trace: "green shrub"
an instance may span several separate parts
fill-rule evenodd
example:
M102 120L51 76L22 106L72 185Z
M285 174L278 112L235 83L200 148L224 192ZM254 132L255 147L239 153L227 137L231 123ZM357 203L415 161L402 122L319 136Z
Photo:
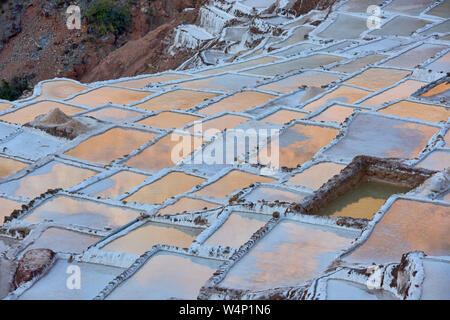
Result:
M8 100L10 101L17 100L21 95L22 97L23 92L30 89L27 78L25 77L19 77L17 76L9 83L3 79L0 85L0 99Z
M127 7L119 4L115 4L111 1L107 0L97 0L89 7L86 13L86 19L95 34L102 36L106 34L111 33L117 36L125 32L130 24L132 17L130 12Z

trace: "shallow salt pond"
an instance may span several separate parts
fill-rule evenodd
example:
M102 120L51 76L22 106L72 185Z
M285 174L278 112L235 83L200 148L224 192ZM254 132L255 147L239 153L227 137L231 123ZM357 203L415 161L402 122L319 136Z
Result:
M23 203L5 198L0 197L0 205L2 209L0 212L0 227L3 225L4 221L4 217L10 216L10 215L15 209L20 210L23 204Z
M417 165L418 167L433 170L441 171L445 169L450 167L450 153L449 151L441 150L436 150L431 153L424 158L426 159L421 160Z
M163 208L158 211L158 215L162 216L167 215L180 214L190 212L210 209L215 208L220 206L220 205L208 201L197 199L190 198L186 197L182 197L173 204L167 206Z
M255 214L243 212L232 212L225 222L207 239L204 245L209 246L226 246L237 249L247 242L254 233L262 227L270 220L271 216L269 215Z
M304 118L309 114L300 112L288 110L280 110L264 118L260 119L260 121L278 124L281 125L289 122L295 119L302 119Z
M408 80L401 83L392 88L382 92L363 101L360 104L367 106L371 106L374 107L379 106L390 101L400 99L405 99L407 98L421 87L426 85L428 83L414 80Z
M96 118L96 119L113 123L121 123L126 121L130 121L138 117L142 116L142 113L114 107L107 107L99 110L94 111L83 114L83 116L88 116Z
M313 158L314 155L322 148L329 144L335 138L339 131L337 129L318 126L305 125L301 124L296 124L282 132L279 137L279 163L280 167L296 168L299 165ZM258 153L259 160L263 160L266 155L270 155L272 151L272 144L269 144Z
M244 87L253 87L263 79L261 78L237 74L225 74L206 78L205 79L193 80L177 84L175 85L178 87L192 89L199 89L222 90L227 91L236 90L240 89Z
M0 111L3 111L8 109L12 107L13 105L8 103L4 103L0 102Z
M215 182L204 187L199 191L195 193L198 196L210 197L212 198L223 199L237 190L245 188L255 183L266 183L275 181L273 178L266 177L248 173L236 170L232 170L232 171L228 173Z
M264 201L273 202L277 201L284 202L297 202L303 199L305 195L293 192L270 187L259 187L254 190L242 198L247 202L251 202Z
M367 19L362 17L358 17L346 14L339 14L336 20L324 30L317 34L318 37L324 38L339 39L337 40L346 39L358 39L361 33L367 30Z
M245 71L245 73L252 74L260 75L271 76L281 75L292 71L304 69L313 69L322 66L328 65L335 62L341 61L343 58L338 56L321 54L314 55L308 56L294 59L282 62L278 62L267 66L262 66L249 70Z
M329 149L325 151L325 154L334 158L342 158L351 159L358 155L368 155L378 157L415 158L423 148L427 145L428 141L438 130L438 128L422 124L413 123L401 120L386 118L370 114L360 113L352 120L344 137L339 140L336 144Z
M388 60L387 62L383 63L383 66L387 66L403 68L414 68L418 65L421 64L446 48L446 47L442 45L432 44L423 44L419 46L409 50L392 59Z
M449 68L450 62L450 53L448 53L443 56L439 58L433 62L424 67L427 68L425 69L432 70L438 72L450 72L450 66Z
M334 104L323 111L317 115L311 118L310 120L316 121L331 122L341 123L345 121L345 119L349 117L354 111L354 108L337 104Z
M256 244L246 255L233 266L224 279L218 286L224 288L232 288L248 290L263 290L277 287L301 285L306 281L313 278L323 272L343 248L347 247L358 234L345 230L302 223L286 219L282 221L269 233L260 240Z
M450 219L448 219L450 212L449 207L430 203L414 201L402 199L398 199L394 203L375 226L369 237L364 243L343 259L348 262L355 263L372 263L381 264L393 262L399 262L404 252L421 251L428 255L444 256L449 254L450 248L450 242L448 236L448 231L450 227Z
M214 135L218 132L221 132L225 130L232 129L244 122L250 119L245 117L234 115L224 115L219 117L203 121L201 123L190 126L186 130L190 132L202 133L206 134L210 131L210 135Z
M40 279L29 289L19 297L19 300L91 300L111 281L123 271L123 269L109 266L86 263L70 262L60 259L53 266L44 277ZM67 271L74 272L68 268L72 266L79 266L81 275L81 285L79 290L75 289L69 289L66 284L67 280L71 273L67 273Z
M150 111L154 111L176 109L183 110L188 109L209 99L211 99L217 96L217 94L208 92L187 90L181 89L167 92L152 98L140 104L134 105L135 108L144 109Z
M450 112L447 108L435 105L424 104L410 101L403 100L378 111L378 112L386 114L390 114L402 117L415 118L420 120L433 122L446 121L450 116Z
M141 184L149 177L146 175L140 174L128 171L120 171L110 177L97 182L81 190L81 192L87 194L98 197L105 198L115 198L127 192Z
M183 80L187 79L192 78L192 76L183 74L167 73L168 74L163 74L155 76L146 77L138 79L132 80L127 80L115 83L113 84L115 85L130 88L142 89L147 86L151 84L156 84L161 83L178 80Z
M409 15L418 15L424 11L428 7L436 2L433 0L395 0L384 7L383 10L389 11L402 14Z
M240 112L245 110L262 104L269 101L271 99L276 97L275 95L253 91L246 91L244 92L240 92L214 103L203 109L199 110L199 114L209 115L213 115L222 112L226 111L233 112Z
M259 89L280 92L286 93L298 88L304 85L311 87L320 87L328 84L335 81L339 80L340 76L338 74L316 71L306 71L300 74L288 77L284 79L261 86Z
M12 195L28 198L34 198L45 192L49 189L54 189L59 188L66 189L77 185L84 180L96 174L98 172L54 161L52 161L47 164L37 169L23 177L17 180L13 180L9 182L0 185L0 192L6 193Z
M96 107L111 103L123 105L128 105L134 102L137 102L145 98L153 93L149 91L139 91L123 88L114 87L110 86L104 86L79 95L69 100L70 103L79 104L92 107Z
M450 263L447 261L443 261L435 260L431 258L424 258L423 263L425 274L424 282L422 284L422 289L421 300L450 300L450 292L448 288L448 283L450 283Z
M252 67L254 66L266 64L274 62L280 60L280 58L269 56L259 58L250 60L242 62L235 63L217 68L214 68L203 71L198 72L195 74L202 75L207 75L216 74L224 72L238 70Z
M125 165L152 172L156 172L162 169L167 168L174 167L180 160L189 155L203 144L203 139L199 137L195 137L184 134L168 134L138 154L134 156L124 163ZM177 148L180 149L178 154L176 154Z
M366 70L352 78L343 83L354 85L376 91L392 85L396 83L407 76L411 74L411 72L402 70L379 68L371 68Z
M445 18L450 18L450 1L446 0L445 0L441 2L441 3L434 7L430 10L426 12L427 15L431 15L440 17Z
M0 157L0 177L1 179L6 178L11 175L27 167L29 165L28 164L17 160L4 157Z
M158 300L174 298L179 299L196 299L200 289L204 284L213 274L222 263L222 261L214 260L167 252L158 252L129 279L124 282L111 293L107 298L109 300L135 299Z
M331 70L339 72L349 73L353 73L367 66L375 63L386 58L387 57L386 55L376 54L371 54L364 57L358 58L350 62L338 65L338 66L331 68ZM358 51L359 54L358 46L357 49L353 49ZM362 47L361 50L363 50Z
M118 128L113 128L99 135L90 138L82 142L74 148L66 152L65 155L93 162L97 162L103 164L108 164L118 158L128 154L156 137L156 134L142 131Z
M151 204L158 204L163 202L167 199L186 192L190 190L195 186L203 183L205 179L180 172L171 172L156 181L144 186L130 196L124 199L126 200L124 201Z
M352 190L346 193L330 203L322 210L318 212L318 215L337 217L342 217L363 218L371 220L373 216L382 206L389 197L394 194L399 194L408 192L411 189L386 183L366 181L359 184Z
M315 27L309 26L301 26L293 30L292 34L286 39L280 42L273 45L272 48L277 49L289 46L300 42L305 40L307 36L314 28Z
M40 236L27 250L36 249L49 249L55 252L64 253L80 254L91 245L92 245L102 238L74 231L52 227L45 230Z
M329 162L323 162L315 165L307 169L300 173L296 174L289 179L285 184L295 186L302 186L310 189L315 190L319 188L326 182L334 176L340 173L341 170L345 168L345 165L337 164Z
M149 222L135 229L105 245L102 250L110 252L125 252L130 254L141 255L148 251L155 245L162 244L184 248L189 248L194 239L200 234L203 229L153 222Z
M433 22L433 21L404 16L396 16L381 26L381 28L373 31L369 32L369 35L374 36L409 36L413 34L416 30L420 29Z
M16 123L22 125L35 119L39 115L48 114L52 109L58 108L67 115L71 116L72 115L79 112L85 111L85 109L80 108L72 106L62 103L50 101L42 101L27 106L7 114L0 116L0 120L12 123Z
M156 115L149 117L137 122L139 124L146 125L146 126L162 128L167 129L173 129L182 127L197 120L201 119L201 117L196 116L188 114L185 114L167 111L168 112L162 112Z
M289 57L301 54L307 50L318 48L319 46L315 44L309 43L305 43L299 42L299 44L295 45L281 51L279 51L275 53L272 54L274 55L284 57Z
M327 281L327 292L326 299L329 300L395 300L399 299L389 292L384 290L378 289L370 289L366 286L359 283L352 282L344 280L339 280L331 279Z
M316 111L321 107L329 103L334 102L342 102L350 104L367 96L373 92L361 88L357 88L341 85L336 89L326 94L320 98L311 102L302 108L303 110L307 110L312 112Z
M74 225L92 228L109 230L117 228L130 222L138 217L139 213L133 210L110 206L105 204L84 200L72 198L65 196L58 196L50 199L40 205L27 216L23 220L34 223L41 222L45 220L51 220L55 223L65 225Z
M59 80L53 81L45 82L41 84L41 94L32 100L43 99L65 99L74 94L79 93L89 88L89 87L84 85L78 84L74 82L65 80Z
M448 82L444 82L430 89L426 92L420 95L422 97L434 99L448 98L450 95L450 83Z

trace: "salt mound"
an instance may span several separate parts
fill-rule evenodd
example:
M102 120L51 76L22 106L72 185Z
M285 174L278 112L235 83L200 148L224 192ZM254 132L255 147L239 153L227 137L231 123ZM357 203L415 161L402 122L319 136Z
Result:
M44 131L52 135L65 138L72 139L85 132L89 130L90 127L78 120L74 119L67 115L58 108L52 109L49 113L37 116L34 120L24 125L27 126L39 129Z

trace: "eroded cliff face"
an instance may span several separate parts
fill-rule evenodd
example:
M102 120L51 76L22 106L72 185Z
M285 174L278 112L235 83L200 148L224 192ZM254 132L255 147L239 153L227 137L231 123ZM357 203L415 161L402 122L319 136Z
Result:
M0 15L0 78L8 81L18 75L28 78L31 86L42 80L58 77L65 77L79 80L83 79L96 80L146 72L151 73L175 67L176 61L168 63L162 59L154 59L160 55L164 39L178 23L185 23L195 18L192 11L188 14L183 14L183 9L195 7L201 0L176 0L132 1L118 0L112 2L126 5L132 15L132 21L125 33L118 36L111 34L96 36L90 29L84 15L86 11L93 2L92 0L78 0L82 17L81 30L68 30L66 24L67 18L66 11L71 1L41 0L27 0L25 1L0 1L1 10ZM109 73L97 67L105 60L116 63ZM140 49L130 56L125 49L114 53L128 43ZM132 72L124 73L127 66L136 64ZM128 65L120 65L121 61L127 61ZM148 59L141 60L142 56L148 56Z

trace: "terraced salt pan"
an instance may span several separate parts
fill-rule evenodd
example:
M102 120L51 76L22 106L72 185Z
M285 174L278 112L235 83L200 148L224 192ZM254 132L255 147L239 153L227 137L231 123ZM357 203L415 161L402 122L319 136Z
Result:
M295 119L302 119L304 118L309 114L300 112L288 110L284 110L282 109L264 118L260 119L260 121L272 123L281 125L289 122Z
M0 111L3 111L8 109L12 107L14 105L7 103L1 103L0 101Z
M444 107L433 105L419 103L405 100L403 100L378 111L378 112L386 114L390 114L395 115L400 117L415 118L420 120L433 122L446 121L450 115L450 111Z
M347 63L340 64L332 68L331 69L331 70L339 72L349 73L353 73L369 65L374 64L388 57L386 55L376 54L371 54L364 57L361 57ZM357 47L355 50L360 51L357 49L361 47Z
M378 157L415 158L427 144L429 139L439 130L438 128L422 124L413 123L401 120L386 118L370 114L360 113L353 120L350 124L346 135L333 146L324 153L336 159L351 159L358 155L368 155Z
M244 172L236 170L232 170L218 180L204 187L199 191L195 193L198 196L210 197L212 198L223 199L225 198L237 190L245 188L255 183L264 183L273 182L274 179Z
M410 74L411 72L403 70L390 69L380 68L371 68L366 70L354 77L344 82L345 84L349 84L365 88L376 91L380 90L384 88L392 85L396 83Z
M118 128L113 128L99 135L90 138L84 141L74 148L66 152L65 155L93 162L97 162L103 164L108 164L118 158L128 154L139 147L155 138L157 135L153 133L135 130ZM97 146L103 146L100 148Z
M277 96L269 94L255 91L246 91L244 92L240 92L233 95L225 98L217 102L212 104L205 108L200 110L199 113L206 115L213 115L222 112L226 111L233 112L240 112L262 104Z
M176 109L183 110L188 109L206 100L211 99L217 96L217 94L208 92L198 91L184 90L180 89L164 93L144 102L140 104L134 105L134 107L150 111L154 111Z
M327 281L327 290L326 299L329 300L397 300L397 298L392 294L384 290L378 289L370 289L366 286L358 283L342 280L331 279Z
M20 161L4 157L0 157L0 178L6 178L12 174L13 174L23 169L28 166L28 164Z
M413 93L423 86L428 83L424 82L413 80L408 80L401 83L392 88L389 89L371 97L361 102L362 105L375 107L394 100L401 99L405 99L409 97Z
M186 192L190 190L195 186L203 183L205 179L191 175L186 174L183 172L171 172L156 181L144 186L130 196L124 199L124 201L151 204L158 204L162 203L167 199Z
M432 44L423 44L421 45L409 50L382 64L384 66L396 67L401 68L415 68L416 66L421 64L446 48L446 47L442 45Z
M281 59L276 57L270 56L266 56L246 61L242 62L235 63L228 65L216 68L208 69L204 71L197 72L196 74L201 75L206 75L217 74L225 72L239 70L249 68L255 66L267 64L280 60Z
M101 250L112 252L124 252L137 255L141 255L150 250L154 245L163 244L184 248L188 248L196 237L201 233L202 229L153 222L149 222L144 225L135 229L105 245Z
M390 53L395 52L401 48L405 48L401 45L408 42L403 41L399 39L383 38L385 39L381 39L369 42L370 43L360 45L345 51L346 53L351 54L357 54L373 52L388 52ZM372 57L375 55L370 55L366 57ZM363 59L362 57L358 59Z
M444 0L439 4L428 11L425 13L428 15L436 16L444 18L450 18L450 1L448 0Z
M195 150L199 148L203 143L203 139L199 137L195 137L187 135L177 134L168 134L138 154L132 157L123 164L129 166L152 172L156 172L164 168L174 167L177 163L177 162L191 154ZM178 150L179 154L175 154Z
M381 264L400 261L402 254L406 252L417 251L422 251L428 255L442 256L449 255L450 243L447 234L450 227L450 219L448 219L450 212L446 206L430 203L402 199L398 199L394 203L375 226L369 237L364 243L343 259L348 262L355 263L364 263L368 264L372 263Z
M310 43L304 43L300 42L299 44L295 45L292 46L284 50L273 53L274 55L284 57L289 57L301 54L307 50L319 48L319 45L314 44Z
M188 114L185 114L167 111L168 112L162 112L156 115L148 117L136 123L140 124L153 127L157 127L167 129L173 129L182 127L197 120L201 119L201 117L196 116Z
M72 81L66 80L57 80L55 81L49 81L41 83L41 93L36 97L32 100L43 99L58 99L62 100L68 98L68 97L81 92L89 88L88 86L82 85Z
M133 210L110 206L100 203L84 200L72 198L65 196L57 196L48 200L36 208L26 217L23 220L34 223L42 222L46 220L51 220L55 223L65 225L73 225L91 228L110 230L125 225L138 217L138 212Z
M158 252L142 267L130 278L124 282L109 295L106 299L113 300L143 299L147 300L176 298L177 299L196 299L200 289L222 262L221 261L165 252Z
M450 62L450 53L448 53L443 56L439 58L433 62L424 67L427 68L425 69L432 70L437 72L441 72L445 73L450 72L450 66L449 68Z
M173 204L167 206L163 208L158 211L158 215L164 216L165 215L169 215L185 213L190 212L210 209L215 208L220 206L220 205L207 201L203 200L190 198L186 197L182 197Z
M340 76L337 74L330 73L317 71L306 71L300 74L291 76L278 81L267 84L259 87L259 89L286 93L298 88L304 85L310 87L319 87L330 84L332 82L339 80Z
M336 136L339 131L337 129L324 127L296 124L282 132L279 137L279 165L282 167L295 168L300 165L309 160L322 148L329 144ZM271 144L261 150L258 156L271 154Z
M448 19L440 23L436 24L429 28L419 33L422 35L426 35L447 33L450 28L450 22Z
M227 246L233 248L239 248L248 241L253 234L270 220L271 216L267 215L255 214L243 212L232 212L227 219L224 224L221 225L219 229L212 234L203 244L207 246Z
M344 14L340 13L337 17L327 28L316 35L322 38L328 38L341 40L344 39L358 39L361 33L367 30L367 19L362 17Z
M96 107L111 103L122 105L128 105L132 103L137 102L145 98L153 93L149 91L139 91L123 88L114 87L110 86L105 86L87 92L77 96L67 101L71 103L79 104L92 107Z
M244 200L248 202L266 201L271 202L279 201L282 202L298 202L303 199L305 195L293 192L270 187L259 187L254 190L248 194L243 197Z
M336 89L326 94L303 107L302 109L313 112L316 111L327 104L334 102L342 102L350 104L367 96L371 94L371 92L361 88L357 88L341 85Z
M343 58L338 56L321 54L317 54L315 55L307 56L294 59L282 62L279 62L265 66L258 67L245 71L245 73L252 74L268 76L275 76L280 75L297 70L306 69L313 69L321 66L325 66L335 62L341 61Z
M92 245L101 239L95 236L78 232L63 229L55 228L47 228L40 236L27 250L36 249L49 249L55 252L61 253L65 253L80 254L91 245Z
M354 112L354 108L342 105L337 104L333 104L333 105L327 108L316 116L312 117L310 120L316 121L331 122L341 123L343 122Z
M98 110L94 111L83 114L83 116L88 116L93 117L99 120L114 123L120 123L133 120L138 117L142 116L142 113L137 112L118 108L114 107L108 107Z
M399 194L407 192L411 189L386 183L374 182L363 182L354 189L346 193L330 203L322 210L318 214L320 215L336 217L342 217L363 218L371 220L373 216L382 206L389 197L394 194Z
M263 79L261 78L251 76L231 74L224 74L216 76L203 79L187 81L176 85L178 87L192 89L200 89L221 90L228 91L237 90L246 87L253 87Z
M219 117L208 120L203 121L199 124L193 125L186 129L190 132L202 132L204 133L211 132L211 135L215 135L215 132L221 132L225 130L232 129L244 122L250 119L245 117L234 115L224 115Z
M306 40L307 36L314 28L310 26L301 26L293 30L292 34L286 39L278 43L274 44L271 48L276 49L283 48L300 42Z
M445 169L450 167L450 153L449 151L441 150L437 150L432 152L419 162L417 166L419 167L428 169L441 171Z
M381 28L370 32L369 31L369 35L374 36L408 36L412 35L415 31L424 27L429 24L434 23L429 20L419 19L414 17L400 16L396 16L381 26Z
M15 210L20 210L23 203L5 198L0 197L0 205L2 209L1 211L0 209L0 228L3 224L4 220L4 218L8 216Z
M273 230L260 240L256 244L246 255L233 266L224 279L218 286L222 288L229 288L255 290L262 290L276 287L300 285L323 272L341 250L350 244L357 234L352 232L288 220L282 220Z
M23 108L21 108L1 116L0 115L0 120L12 123L16 123L22 125L35 119L39 115L45 114L49 113L52 109L58 108L67 115L71 116L72 115L79 112L85 111L85 109L80 108L69 105L63 103L50 101L39 101L41 102L34 103Z
M422 97L434 99L439 99L444 98L450 96L450 83L448 82L442 82L442 83L436 86L435 86L426 92L420 95Z
M339 9L340 11L355 12L360 12L365 13L367 12L367 8L371 5L380 5L384 3L386 1L382 0L347 0Z
M115 198L131 190L144 182L149 176L128 171L120 171L110 177L97 182L81 190L81 192L86 194L103 198Z
M98 172L54 161L52 161L37 169L23 177L17 180L13 180L9 182L0 185L0 191L7 194L32 199L36 197L50 189L62 188L63 189L69 188L77 185L84 180L96 174Z
M341 170L346 166L329 162L323 162L315 165L291 177L285 184L293 186L302 186L310 189L315 190L319 188L326 182L335 175L339 174Z
M430 259L424 258L423 263L425 274L424 281L422 285L422 289L421 300L450 300L450 292L448 288L448 284L450 280L450 264L447 260L446 262L437 260Z
M115 85L130 88L142 89L149 85L179 80L184 80L192 78L192 76L186 74L166 73L168 74L163 74L155 76L151 76L137 79L123 81L115 83Z
M18 298L21 300L90 300L94 298L103 287L121 273L124 269L102 265L91 264L87 263L69 262L65 260L58 260L48 273L23 294ZM70 289L66 286L66 282L70 274L66 273L70 266L79 266L81 274L81 285L79 290Z
M384 7L383 10L389 11L402 14L411 15L418 15L423 12L426 8L435 3L435 0L395 0Z

